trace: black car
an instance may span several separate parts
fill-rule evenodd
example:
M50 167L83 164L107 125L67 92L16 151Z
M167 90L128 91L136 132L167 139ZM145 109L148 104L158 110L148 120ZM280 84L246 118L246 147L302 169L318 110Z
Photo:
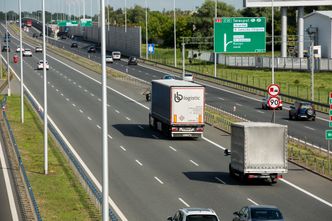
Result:
M289 119L295 120L302 119L306 119L314 121L316 116L316 113L313 104L308 102L295 102L293 106L292 104L290 107L289 114Z
M128 61L128 65L137 65L138 63L138 61L136 57L132 56L130 57L129 57Z
M96 53L96 49L93 45L92 47L89 47L88 52L89 53Z
M78 48L78 44L76 43L72 43L71 46L71 48Z
M6 52L7 50L7 46L5 44L2 48L2 52ZM8 52L10 52L10 47L8 45Z

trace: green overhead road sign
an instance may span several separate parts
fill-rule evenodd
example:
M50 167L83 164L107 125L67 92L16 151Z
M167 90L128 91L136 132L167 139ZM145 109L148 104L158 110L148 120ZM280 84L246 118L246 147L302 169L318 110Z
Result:
M329 122L329 127L332 127L332 121Z
M92 27L92 19L81 19L80 22L80 26L83 27Z
M332 140L332 130L326 130L326 140Z
M261 53L266 52L266 21L265 17L224 17L222 18L216 18L214 22L214 51L217 53Z
M57 21L57 23L59 27L72 26L78 26L78 21L72 20L59 20L61 21Z

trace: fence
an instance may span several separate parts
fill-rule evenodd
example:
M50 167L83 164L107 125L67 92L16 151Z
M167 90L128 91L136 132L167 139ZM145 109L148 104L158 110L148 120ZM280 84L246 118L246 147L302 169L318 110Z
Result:
M4 98L1 103L3 119L5 120L5 124L8 132L9 134L10 140L15 151L18 162L20 172L22 175L24 182L25 185L29 195L30 199L32 203L35 214L38 221L42 221L42 219L39 210L38 205L35 198L31 185L27 176L26 171L23 164L19 149L17 144L12 130L9 122L7 116L5 109L7 97L4 97Z

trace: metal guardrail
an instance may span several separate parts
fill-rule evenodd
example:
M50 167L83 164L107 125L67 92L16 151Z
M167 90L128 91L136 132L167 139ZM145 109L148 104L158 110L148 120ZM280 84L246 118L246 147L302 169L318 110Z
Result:
M233 81L220 78L216 78L213 76L206 75L204 74L189 70L185 71L188 72L193 73L194 78L200 80L201 80L212 83L225 86L243 91L258 95L265 96L267 93L265 89L260 88ZM314 104L316 108L316 110L321 112L328 113L329 108L329 104L326 104L296 97L283 93L279 94L282 98L283 102L290 103L301 100L301 101L310 102ZM174 66L162 64L158 62L144 59L140 58L141 61L146 64L152 64L157 67L168 71L173 71L179 74L182 74L182 69L178 68L175 68Z
M7 97L5 96L1 103L3 117L5 120L5 124L7 128L9 134L10 140L14 148L18 161L19 169L23 176L24 182L27 188L35 213L36 216L38 221L42 221L42 219L39 210L38 205L35 198L32 188L25 170L18 146L14 135L9 122L7 116L5 109L6 101L7 101Z

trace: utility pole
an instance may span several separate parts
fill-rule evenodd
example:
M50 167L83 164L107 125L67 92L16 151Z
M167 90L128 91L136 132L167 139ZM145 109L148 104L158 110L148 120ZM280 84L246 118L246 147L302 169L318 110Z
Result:
M46 60L46 32L45 28L46 24L45 19L45 0L42 0L42 24L43 30L42 28L43 34L43 67L44 87L44 172L46 176L48 173L48 120L47 115L48 117L47 96L47 79Z
M107 101L107 80L106 57L106 38L105 7L105 0L100 0L101 22L101 53L102 75L102 132L102 157L103 167L102 172L103 176L102 197L103 195L102 204L102 221L109 221L109 212L108 195L109 197L108 190L109 186L108 165L108 136Z
M21 81L20 82L20 87L21 105L21 123L24 123L24 96L23 77L23 54L22 50L23 46L22 41L22 15L21 17L22 11L22 6L21 1L23 0L19 0L19 18L20 36L20 71L21 71L20 76Z

